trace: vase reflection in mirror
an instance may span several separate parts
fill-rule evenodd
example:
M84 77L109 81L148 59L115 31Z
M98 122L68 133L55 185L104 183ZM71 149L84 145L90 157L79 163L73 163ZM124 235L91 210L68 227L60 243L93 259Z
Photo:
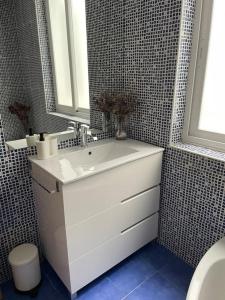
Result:
M126 116L121 116L117 115L115 119L116 119L115 125L116 133L115 131L115 136L117 140L125 140L127 138L127 134L126 129L128 117Z
M113 127L112 124L112 120L111 113L109 112L102 112L102 130L107 133L112 132Z

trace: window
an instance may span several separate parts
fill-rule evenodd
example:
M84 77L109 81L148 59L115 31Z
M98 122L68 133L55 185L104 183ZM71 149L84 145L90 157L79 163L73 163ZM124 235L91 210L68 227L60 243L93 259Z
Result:
M88 71L87 42L86 23L85 0L48 0L47 10L49 31L50 35L50 46L52 55L54 79L56 95L56 108L58 112L87 118L89 115L89 94Z
M193 41L192 58L190 67L186 115L183 136L184 142L205 146L213 149L225 151L225 78L224 74L225 66L225 0L198 0L197 3Z

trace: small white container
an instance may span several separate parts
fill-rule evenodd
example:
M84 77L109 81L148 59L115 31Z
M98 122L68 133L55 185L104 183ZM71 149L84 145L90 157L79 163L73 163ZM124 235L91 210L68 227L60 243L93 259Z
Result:
M36 141L37 155L37 156L39 160L43 160L49 158L50 156L50 143L48 137L46 140L43 133L41 133L40 135L40 139L37 143Z
M12 269L13 278L16 289L22 292L27 292L37 287L41 280L41 276L39 259L38 250L36 246L32 244L23 244L14 248L10 253L8 259Z
M38 137L35 133L34 135L33 132L32 128L29 128L29 135L26 135L26 139L27 145L28 147L35 146L37 141L38 141Z
M32 136L27 135L26 137L27 145L28 147L35 146L37 141L38 141L38 137L36 134Z

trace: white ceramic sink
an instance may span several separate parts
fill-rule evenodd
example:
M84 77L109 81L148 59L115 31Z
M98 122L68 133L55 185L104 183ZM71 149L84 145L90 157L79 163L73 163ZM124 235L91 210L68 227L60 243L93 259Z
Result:
M80 179L115 167L138 159L144 157L156 154L163 151L163 149L155 146L133 140L119 141L112 139L105 140L90 144L87 148L76 147L60 151L57 156L44 160L38 160L36 156L30 157L30 160L37 165L53 176L59 181L64 184L72 182Z
M67 153L66 157L74 167L80 165L84 167L89 169L93 167L95 167L100 164L108 162L118 158L126 156L134 153L138 151L137 150L133 148L126 145L119 144L115 142L110 142L112 143L109 143L97 145L79 150L71 153Z

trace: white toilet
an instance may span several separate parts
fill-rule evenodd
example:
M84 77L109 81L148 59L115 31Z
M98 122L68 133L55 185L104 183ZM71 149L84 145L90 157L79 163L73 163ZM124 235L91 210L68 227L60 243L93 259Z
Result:
M206 253L201 260L195 271L195 272L191 281L186 300L213 300L211 299L220 300L225 300L225 285L224 281L225 277L225 237L215 243Z

